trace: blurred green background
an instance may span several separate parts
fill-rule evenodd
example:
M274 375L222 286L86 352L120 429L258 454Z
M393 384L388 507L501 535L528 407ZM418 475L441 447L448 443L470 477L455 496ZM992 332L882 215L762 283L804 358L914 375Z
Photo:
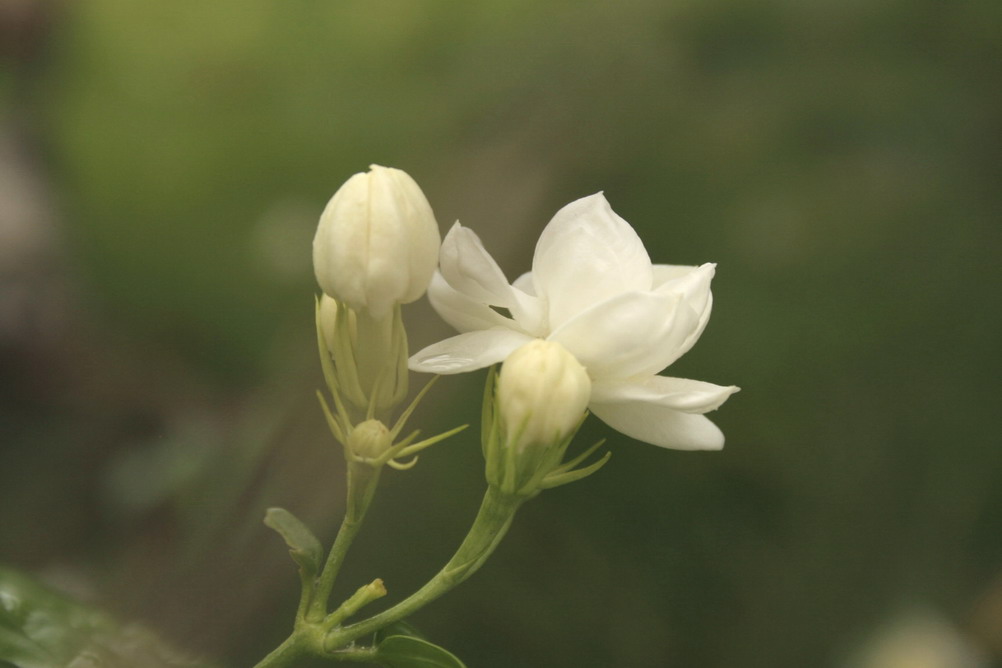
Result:
M375 163L404 168L422 185L444 230L457 218L477 231L511 278L528 269L535 237L555 211L570 200L601 190L643 238L655 263L718 263L714 315L699 345L668 373L744 388L713 417L729 438L722 453L679 453L632 442L592 419L581 442L607 437L615 456L600 474L529 503L498 553L471 581L411 620L473 667L781 667L1002 666L1002 444L990 422L999 414L1002 107L1002 4L995 0L810 0L535 0L224 0L175 2L2 0L0 18L0 560L123 619L141 621L177 646L226 666L249 666L288 634L298 583L282 542L260 523L266 506L289 507L329 540L341 516L343 464L312 395L321 382L313 341L311 239L322 205L346 177ZM378 575L394 600L417 587L445 561L471 521L484 482L475 432L433 448L410 473L389 473L343 578L343 595ZM444 379L418 421L428 431L475 419L482 376ZM414 349L450 334L424 303L407 308Z

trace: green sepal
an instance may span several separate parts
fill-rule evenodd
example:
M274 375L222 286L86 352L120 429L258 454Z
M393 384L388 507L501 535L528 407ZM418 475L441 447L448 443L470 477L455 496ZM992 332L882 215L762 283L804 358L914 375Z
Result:
M337 378L330 350L327 347L322 327L320 316L320 312L321 296L315 297L315 311L316 331L319 353L323 375L326 383L332 393L337 393Z
M280 534L290 549L290 554L299 567L304 577L312 578L319 572L323 557L323 549L319 541L307 526L291 513L283 508L274 507L267 510L263 523Z
M341 425L337 420L331 411L322 393L318 390L316 393L326 421L328 425L329 429L336 440L343 445L347 442L347 437Z
M464 663L450 652L421 638L410 635L392 635L383 639L376 648L376 652L372 660L385 668L466 668Z
M549 489L580 480L596 472L607 463L611 456L611 452L606 452L603 457L589 465L581 468L558 473L552 473L544 477L539 485L543 489Z
M572 459L564 462L554 469L548 475L562 474L572 470L587 459L605 443L605 439L601 439L593 445Z
M492 448L493 444L491 439L496 439L498 436L499 425L495 424L494 415L494 398L498 372L495 366L488 369L483 396L481 414L482 436L482 448L485 459L488 455L488 451Z

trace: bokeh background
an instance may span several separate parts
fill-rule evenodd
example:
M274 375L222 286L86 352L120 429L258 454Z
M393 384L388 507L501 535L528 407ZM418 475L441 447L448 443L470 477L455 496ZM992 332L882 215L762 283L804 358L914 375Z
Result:
M477 231L511 277L528 269L534 240L553 212L572 199L601 190L641 235L656 263L718 262L714 315L701 342L669 373L743 387L714 417L729 439L722 453L680 453L633 442L591 420L581 442L607 437L614 457L601 473L529 503L498 553L471 581L411 620L473 667L1002 667L1002 446L997 431L1002 323L999 306L1002 131L1002 4L994 0L669 0L293 0L180 0L175 2L2 0L0 27L0 561L127 620L140 621L175 645L223 666L249 666L288 634L298 583L282 542L260 523L266 506L287 506L329 541L341 516L343 464L312 394L322 384L315 355L310 242L320 210L341 181L373 162L405 169L423 186L444 231L456 218ZM390 472L342 579L343 595L379 575L396 599L417 587L446 560L472 518L483 486L476 434L438 445L409 473ZM441 381L418 420L428 432L475 419L482 375ZM424 303L407 309L415 349L450 333Z

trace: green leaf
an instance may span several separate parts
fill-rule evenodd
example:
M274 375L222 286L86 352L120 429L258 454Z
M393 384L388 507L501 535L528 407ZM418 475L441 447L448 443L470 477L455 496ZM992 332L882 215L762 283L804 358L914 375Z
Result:
M0 569L0 660L11 662L22 668L47 668L65 665L98 634L107 634L115 627L110 619L95 611L89 610L44 588L25 575L9 569Z
M387 668L466 668L464 664L454 655L446 650L423 639L408 635L393 635L387 637L379 643L374 661Z
M378 645L383 640L391 636L406 636L421 639L426 639L426 636L415 627L405 620L401 620L393 623L381 629L375 633L374 644Z
M283 538L290 549L290 553L293 559L300 567L305 576L312 577L319 572L323 556L323 550L321 544L308 527L287 510L280 508L268 508L264 521L265 525L279 533Z
M0 566L0 668L158 668L193 667L198 665L161 642L154 634L135 625L122 626L105 613L85 607L44 587L22 573Z
M58 665L52 655L40 645L28 637L12 629L0 625L0 666L13 665L23 667L45 667Z

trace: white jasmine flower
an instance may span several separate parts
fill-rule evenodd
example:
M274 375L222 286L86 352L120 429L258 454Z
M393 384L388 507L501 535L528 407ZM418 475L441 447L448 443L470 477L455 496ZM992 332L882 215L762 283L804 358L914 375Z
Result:
M424 293L437 265L440 237L437 224L430 205L416 182L402 170L372 165L368 173L358 173L349 178L333 196L322 213L313 244L313 260L317 281L325 293L345 303L356 311L368 311L374 318L384 318L396 304L413 302Z
M428 290L432 305L460 334L423 349L411 358L412 370L443 374L471 371L505 360L509 354L536 338L559 342L585 367L592 382L589 410L613 428L646 443L681 449L720 449L724 443L723 433L702 414L715 409L739 388L657 375L691 348L707 325L712 303L710 285L715 265L687 266L653 265L639 237L627 222L614 213L602 193L579 199L560 210L543 230L535 250L531 271L510 284L474 233L457 222L442 242L440 266Z

